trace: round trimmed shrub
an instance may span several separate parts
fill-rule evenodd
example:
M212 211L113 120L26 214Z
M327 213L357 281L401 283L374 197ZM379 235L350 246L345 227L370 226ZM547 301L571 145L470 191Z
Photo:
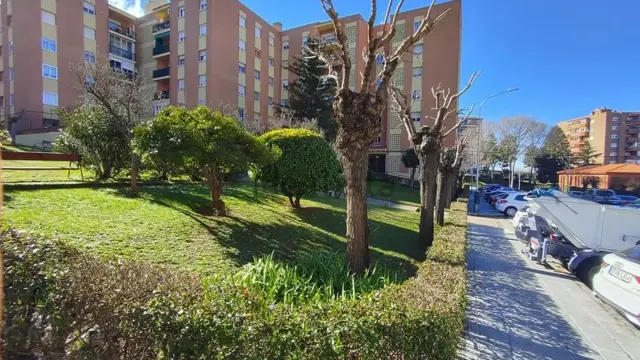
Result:
M259 180L265 181L279 188L289 199L291 206L295 208L300 208L300 200L303 195L318 191L326 191L333 188L338 180L341 169L337 156L329 144L318 134L306 129L277 129L261 135L260 139L269 147L279 149L279 155L275 161L259 169L257 176Z

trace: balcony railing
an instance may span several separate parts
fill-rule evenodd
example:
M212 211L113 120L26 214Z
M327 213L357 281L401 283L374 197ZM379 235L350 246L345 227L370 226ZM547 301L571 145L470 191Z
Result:
M132 52L128 50L120 48L114 45L110 45L109 48L109 52L112 54L131 60L135 60L135 54Z
M161 100L165 100L170 98L170 92L168 91L161 91L163 92L154 93L153 95L153 99L154 101Z
M153 49L153 56L160 55L160 54L169 53L170 50L169 45L158 45L160 46L155 46Z
M136 34L134 30L129 28L125 29L122 28L116 24L110 22L108 26L109 26L109 30L110 30L134 40L134 42L136 38Z
M156 33L168 30L170 29L170 21L166 21L161 23L153 25L152 29L152 33Z
M153 71L153 79L155 79L169 76L170 74L170 68L169 67L165 68L156 70Z

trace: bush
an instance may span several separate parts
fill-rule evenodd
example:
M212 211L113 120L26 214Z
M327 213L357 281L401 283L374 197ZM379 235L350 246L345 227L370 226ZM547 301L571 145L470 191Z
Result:
M0 128L0 145L11 145L12 143L12 139L9 132L1 127Z
M131 160L131 153L129 141L121 126L120 122L100 107L81 107L74 110L59 109L59 116L65 126L55 144L55 150L67 153L74 153L82 155L83 165L93 170L98 178L103 179L111 178L129 165Z
M263 180L279 188L288 197L292 207L300 207L300 200L303 195L319 191L327 191L333 188L338 180L341 169L338 159L330 144L323 139L320 135L309 130L301 129L281 129L271 131L259 137L267 146L280 149L276 160L260 168L257 175L257 180Z
M0 244L5 255L6 326L3 346L4 358L122 359L453 359L463 326L466 295L465 272L465 213L463 204L453 203L449 223L441 228L416 277L398 285L391 284L388 275L358 279L345 275L343 259L329 255L313 260L304 259L292 266L274 264L270 258L246 267L235 276L200 278L164 268L119 260L94 257L58 241L49 241L11 231L0 233ZM333 296L316 297L307 288L306 278L322 280L311 285ZM335 296L350 281L357 296ZM312 295L292 298L301 301L286 301L287 293ZM275 287L274 296L264 294L270 287ZM385 267L377 267L376 272L387 273Z

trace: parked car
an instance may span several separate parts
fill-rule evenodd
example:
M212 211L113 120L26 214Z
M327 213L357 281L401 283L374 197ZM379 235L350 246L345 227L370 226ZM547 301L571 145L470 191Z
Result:
M594 276L593 283L593 291L597 297L611 305L621 313L632 323L640 329L640 244L625 250L604 256L600 271Z
M511 193L506 193L502 192L491 196L489 200L489 204L495 207L496 203L500 200L505 198Z
M569 194L571 197L580 198L583 196L584 192L580 191L570 191Z
M509 187L500 187L495 189L490 192L485 193L485 196L486 200L489 200L491 196L497 194L495 193L503 192L501 193L508 192L515 192L515 190Z
M640 209L640 199L639 199L635 201L624 206L627 207L633 208Z
M587 189L584 194L582 198L603 204L606 204L612 196L614 196L617 194L613 190L605 189Z
M607 203L613 205L619 206L623 206L634 203L639 198L635 196L625 195L616 195L611 197L610 197Z
M527 200L525 199L526 193L508 193L506 197L497 200L496 205L496 210L503 212L507 216L514 217L519 210L524 207L528 204Z
M588 189L583 192L582 198L586 200L590 200L592 201L594 200L595 192L598 189Z

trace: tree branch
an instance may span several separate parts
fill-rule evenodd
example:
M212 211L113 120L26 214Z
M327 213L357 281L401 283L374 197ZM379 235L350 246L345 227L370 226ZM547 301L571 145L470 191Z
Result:
M472 104L469 110L465 116L460 120L457 122L455 126L447 131L444 135L445 137L458 128L461 124L466 122L469 117L472 113L474 109L475 104Z
M340 23L338 14L336 11L332 0L320 0L323 8L329 17L330 17L333 24L335 33L341 49L339 55L343 62L342 74L343 72L341 90L348 90L350 77L351 63L348 55L347 38L341 23Z
M409 143L413 144L413 139L416 135L416 131L411 118L411 107L413 103L413 99L409 102L408 98L399 88L395 87L389 87L389 93L393 101L392 106L396 111L399 115L404 126L407 132Z

